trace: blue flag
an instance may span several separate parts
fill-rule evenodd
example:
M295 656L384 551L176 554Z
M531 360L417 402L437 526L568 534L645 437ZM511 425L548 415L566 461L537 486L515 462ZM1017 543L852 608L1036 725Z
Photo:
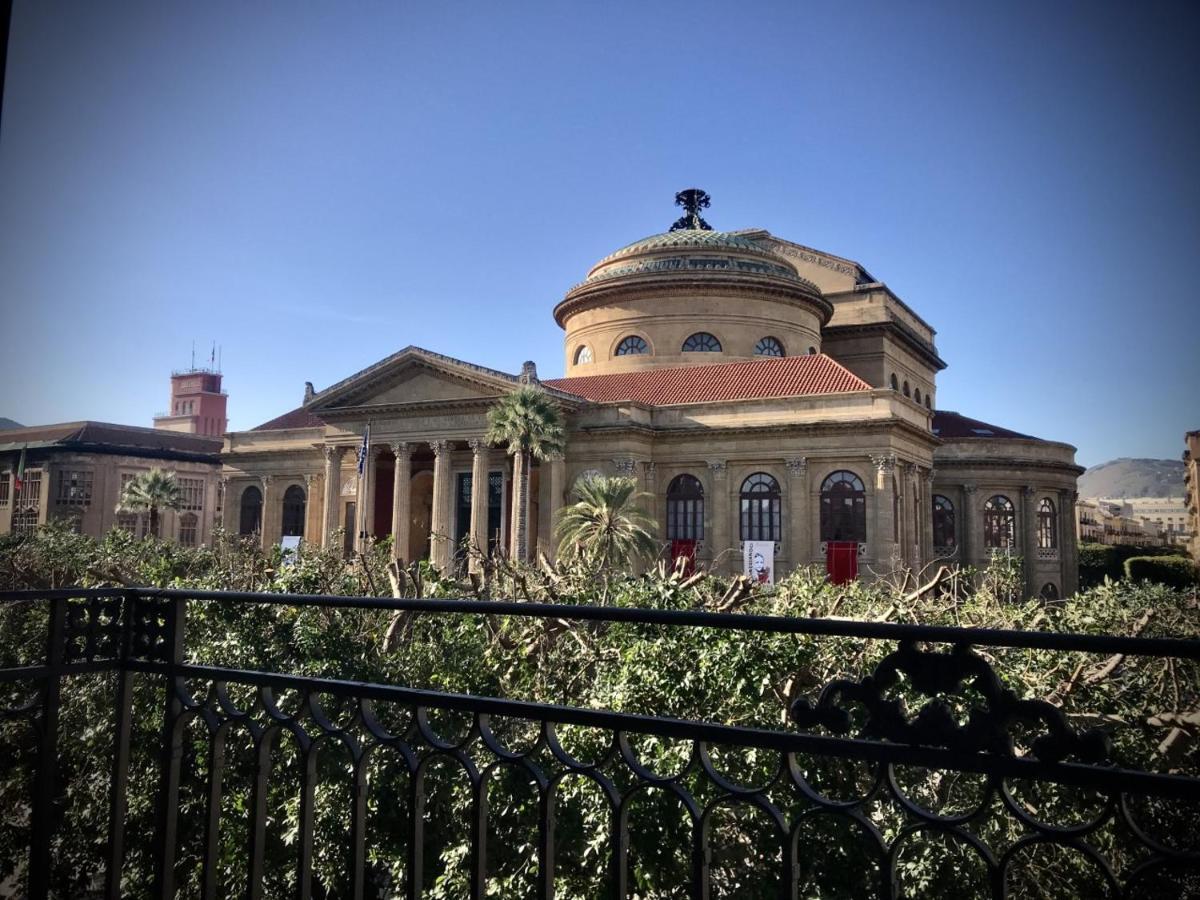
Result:
M364 432L362 443L358 452L357 463L358 461L357 470L360 477L364 474L369 451L370 435L370 423L368 423Z

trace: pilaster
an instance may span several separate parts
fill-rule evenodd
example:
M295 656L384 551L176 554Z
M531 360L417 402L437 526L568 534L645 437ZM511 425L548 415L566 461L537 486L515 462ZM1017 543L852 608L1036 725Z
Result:
M1040 588L1037 577L1038 547L1036 517L1036 489L1032 486L1023 486L1022 493L1023 534L1022 538L1023 568L1026 598L1036 598L1039 594Z
M788 527L788 553L793 569L809 564L813 555L811 529L810 498L808 468L808 461L806 457L793 457L785 460L785 465L789 478L789 489L786 495L789 506Z
M894 454L871 455L871 461L876 469L874 524L874 534L868 534L869 550L873 550L876 568L881 572L888 572L893 569L899 557L899 545L902 539L897 518L898 501L896 471L897 461Z
M273 477L268 474L259 476L262 487L263 498L260 519L260 535L261 545L264 550L270 549L273 544L278 542L278 538L274 536L274 513L275 499L271 487L273 483Z
M711 568L717 572L726 572L732 570L734 553L729 552L732 548L731 528L732 518L730 506L729 487L726 476L728 464L723 460L707 460L713 487L712 500L711 527L707 533L711 532Z
M976 485L972 483L964 483L963 488L963 524L962 531L964 544L961 559L962 565L980 568L984 550L982 536L982 512L977 508Z

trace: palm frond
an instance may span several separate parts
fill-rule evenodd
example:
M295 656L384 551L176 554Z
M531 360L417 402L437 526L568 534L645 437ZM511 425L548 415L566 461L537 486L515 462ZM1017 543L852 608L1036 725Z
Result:
M626 477L596 476L576 484L577 502L563 509L557 527L560 555L585 559L607 571L618 568L627 568L655 554L658 549L653 520L637 505L646 495L638 491L636 480Z

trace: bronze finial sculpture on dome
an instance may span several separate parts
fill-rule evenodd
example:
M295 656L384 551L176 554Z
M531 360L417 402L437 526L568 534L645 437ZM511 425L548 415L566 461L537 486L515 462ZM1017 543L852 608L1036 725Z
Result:
M685 215L680 218L670 227L669 231L688 230L701 230L710 231L714 229L699 215L699 210L710 207L710 196L701 189L693 188L677 192L675 196L675 205L684 207Z

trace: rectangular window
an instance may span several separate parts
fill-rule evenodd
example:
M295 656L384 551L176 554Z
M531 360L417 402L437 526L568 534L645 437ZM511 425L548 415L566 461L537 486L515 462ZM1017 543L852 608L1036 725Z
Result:
M0 473L0 507L8 507L10 498L10 473Z
M88 470L64 470L58 470L56 503L61 506L87 506L91 503L93 483L93 473Z
M36 510L40 507L41 485L42 471L38 469L26 470L20 489L15 492L15 501L18 506L31 507Z
M133 513L126 512L116 514L115 528L124 531L132 536L136 537L138 529L138 516Z
M198 517L192 513L184 513L180 518L179 545L186 547L195 547L197 542L197 533Z
M203 506L204 480L195 478L178 478L178 483L182 500L181 511L201 511Z

